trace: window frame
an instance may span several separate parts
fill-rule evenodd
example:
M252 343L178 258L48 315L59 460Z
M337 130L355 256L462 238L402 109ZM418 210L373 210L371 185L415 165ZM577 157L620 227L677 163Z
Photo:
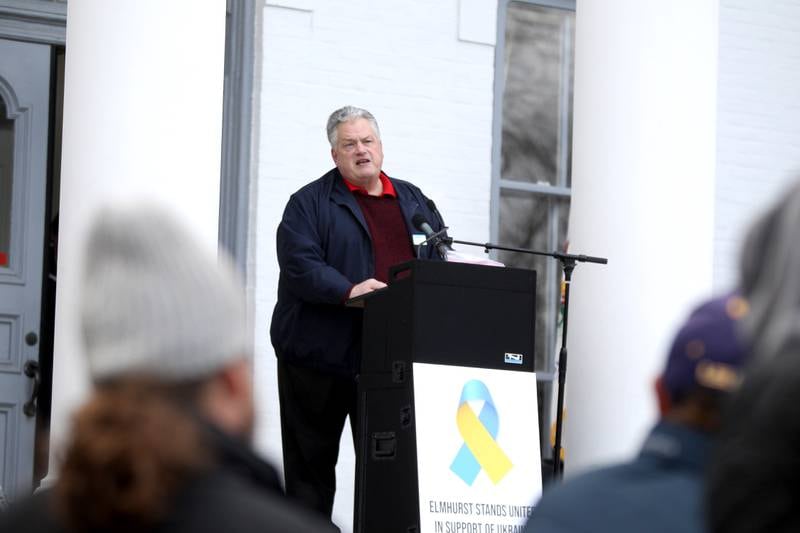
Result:
M545 185L503 178L501 174L502 156L503 112L506 73L505 64L507 17L509 4L515 2L576 12L576 0L498 0L497 33L495 52L495 68L491 167L490 226L490 237L492 242L499 243L501 193L505 191L518 191L547 199L554 198L570 200L572 194L567 165L568 149L559 154L559 172L556 185ZM555 368L556 364L557 329L558 309L560 298L557 284L544 284L537 281L537 290L545 290L547 326L544 331L537 331L536 335L545 335L544 369L537 369L537 382L544 387L551 386L550 394L540 394L544 405L539 406L542 416L540 431L542 438L542 452L545 457L552 456L552 449L549 443L549 431L554 389L556 382ZM551 202L548 217L548 251L556 251L558 244L558 202ZM569 131L565 126L569 122L568 98L561 98L559 120L560 146L566 146ZM539 280L552 280L561 274L561 267L556 260L547 261L546 271L537 276ZM565 39L564 52L573 53L573 43ZM571 88L568 83L561 86L562 95L568 94ZM562 67L565 75L569 65L565 63ZM566 75L561 78L569 80L570 76Z

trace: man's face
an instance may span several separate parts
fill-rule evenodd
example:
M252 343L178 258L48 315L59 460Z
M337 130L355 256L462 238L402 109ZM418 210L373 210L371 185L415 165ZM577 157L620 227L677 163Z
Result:
M355 185L365 188L379 178L383 160L382 144L368 120L361 118L340 124L337 128L337 140L335 145L331 150L332 158L343 177Z

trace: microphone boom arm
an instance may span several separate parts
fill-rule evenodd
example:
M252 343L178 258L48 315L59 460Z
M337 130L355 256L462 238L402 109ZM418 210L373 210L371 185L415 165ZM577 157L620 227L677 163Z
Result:
M447 234L446 233L448 229L447 227L443 227L443 229L437 232L433 233L424 240L419 243L418 246L426 245L431 242L440 241L444 244L451 249L450 242L456 242L451 239L446 237L442 237Z
M449 246L452 243L461 244L483 248L486 253L493 249L505 251L524 253L532 255L547 256L557 259L563 263L570 262L574 263L579 262L586 262L602 264L607 264L607 258L597 257L580 254L570 254L558 252L545 252L522 248L510 247L498 245L490 243L481 243L452 239L450 238L445 241ZM442 233L440 230L436 235Z

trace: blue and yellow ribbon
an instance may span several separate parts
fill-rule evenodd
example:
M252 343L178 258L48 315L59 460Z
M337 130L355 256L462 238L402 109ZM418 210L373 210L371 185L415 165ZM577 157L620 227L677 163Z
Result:
M482 467L495 485L506 475L513 465L508 457L496 441L499 425L499 418L489 391L485 384L478 380L470 380L463 386L456 418L457 426L464 442L449 468L471 487ZM468 403L468 401L485 401L480 413L477 417Z

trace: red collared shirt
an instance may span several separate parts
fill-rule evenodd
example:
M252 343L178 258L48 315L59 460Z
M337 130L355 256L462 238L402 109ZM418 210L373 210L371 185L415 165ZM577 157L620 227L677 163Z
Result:
M381 170L380 177L383 189L381 196L389 196L395 198L397 197L394 187L388 177ZM347 187L351 192L360 194L369 195L368 191L364 188L355 185L342 177Z

